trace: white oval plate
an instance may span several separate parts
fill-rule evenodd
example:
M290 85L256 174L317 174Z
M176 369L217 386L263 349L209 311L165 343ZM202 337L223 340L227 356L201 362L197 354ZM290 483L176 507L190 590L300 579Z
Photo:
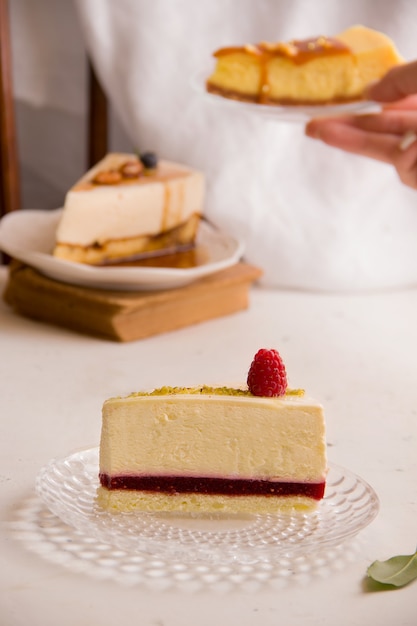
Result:
M191 80L191 85L194 90L208 102L233 109L237 112L241 112L252 113L282 122L291 122L304 123L315 117L330 116L374 112L380 110L380 106L376 102L362 100L358 101L339 104L319 105L311 105L307 106L299 105L295 106L287 105L286 106L261 104L246 102L235 99L227 98L217 94L211 93L206 90L206 80L211 73L209 69L198 72Z
M229 562L252 563L259 561L272 562L283 555L295 557L326 547L338 545L356 534L374 519L379 509L379 500L372 487L359 477L345 469L330 464L324 499L320 502L316 511L306 514L250 515L209 517L137 512L112 514L100 508L96 501L99 468L98 447L78 452L62 459L54 459L41 470L37 477L36 488L38 494L49 509L63 521L99 541L116 546L131 553L139 552L188 561L201 560L215 562Z
M97 267L63 260L53 257L51 253L54 245L56 229L63 209L49 211L32 209L13 212L6 215L0 222L0 249L12 257L25 263L49 277L66 283L108 290L122 290L126 291L171 289L185 285L198 279L236 264L242 256L244 247L242 242L216 229L205 221L201 222L197 238L197 245L204 247L207 257L206 261L201 265L191 268L133 267Z

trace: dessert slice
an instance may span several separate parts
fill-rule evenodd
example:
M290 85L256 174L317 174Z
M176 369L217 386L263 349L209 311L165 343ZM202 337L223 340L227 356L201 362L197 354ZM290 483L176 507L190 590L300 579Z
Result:
M56 234L56 242L53 255L62 259L94 265L108 264L160 254L170 253L190 248L194 245L204 201L204 177L202 173L172 162L141 159L132 154L110 153L83 176L67 193L61 219Z
M295 40L288 42L263 42L258 44L223 48L215 51L216 67L206 84L207 90L228 98L267 104L324 104L346 102L362 99L364 89L371 81L379 79L392 67L404 61L391 40L383 33L359 25L352 27L333 37L321 36L304 40Z
M324 495L327 466L326 459L325 425L322 407L299 391L290 392L280 389L281 395L272 397L254 395L249 389L203 387L196 388L161 388L149 393L135 393L123 398L111 398L104 403L100 451L100 486L98 490L98 503L109 511L171 511L193 513L275 513L283 511L312 511ZM270 386L262 392L269 394Z

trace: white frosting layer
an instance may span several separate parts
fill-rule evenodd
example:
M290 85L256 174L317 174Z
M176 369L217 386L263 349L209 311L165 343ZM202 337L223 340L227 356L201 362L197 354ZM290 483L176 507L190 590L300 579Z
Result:
M125 183L114 185L94 185L90 182L98 172L118 168L129 159L136 158L135 155L114 153L108 155L93 168L87 172L67 194L62 218L56 233L56 240L60 243L88 246L95 242L102 243L109 240L154 235L182 224L194 213L202 214L204 198L204 178L202 173L167 161L160 161L156 172Z
M215 395L178 394L157 396L132 396L107 400L104 404L100 454L100 472L112 475L137 474L203 476L279 479L291 481L322 481L326 473L325 425L322 407L306 397L288 396L277 398L267 398Z

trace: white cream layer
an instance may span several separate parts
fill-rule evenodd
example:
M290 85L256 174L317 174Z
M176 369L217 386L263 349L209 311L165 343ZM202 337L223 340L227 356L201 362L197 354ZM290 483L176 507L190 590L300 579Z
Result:
M322 481L326 474L326 456L325 425L322 407L306 397L288 396L277 398L260 398L245 396L180 394L156 396L131 395L126 398L113 398L104 402L100 454L100 472L110 475L124 474L206 476L275 479L294 481Z

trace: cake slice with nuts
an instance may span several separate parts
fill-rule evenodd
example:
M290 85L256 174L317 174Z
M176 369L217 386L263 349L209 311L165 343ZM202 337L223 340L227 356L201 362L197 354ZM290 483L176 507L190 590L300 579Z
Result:
M182 165L157 159L155 153L147 153L140 158L133 154L110 153L85 174L67 193L61 219L56 234L56 243L52 254L61 259L93 265L112 264L154 255L166 254L191 248L194 244L201 216L203 212L205 181L202 173Z

